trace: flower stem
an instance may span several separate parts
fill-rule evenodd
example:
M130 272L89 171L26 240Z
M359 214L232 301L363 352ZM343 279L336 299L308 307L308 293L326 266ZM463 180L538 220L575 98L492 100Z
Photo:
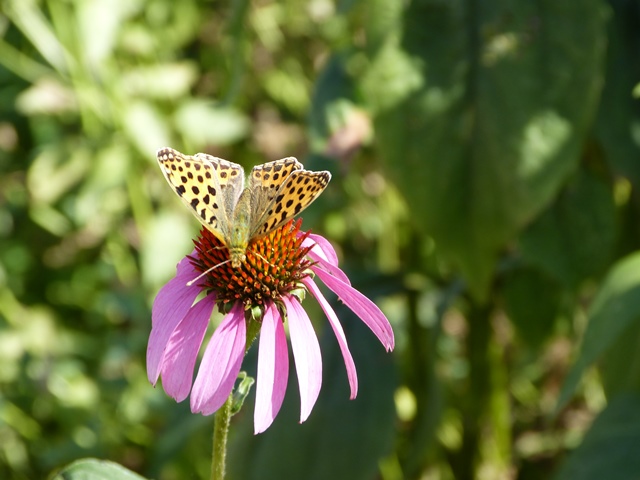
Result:
M221 408L216 412L214 428L211 475L211 480L223 480L225 476L227 441L230 423L233 394L232 392Z

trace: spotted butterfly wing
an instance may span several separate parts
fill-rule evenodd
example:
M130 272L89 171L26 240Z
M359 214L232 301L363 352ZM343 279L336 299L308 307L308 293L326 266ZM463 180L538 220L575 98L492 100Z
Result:
M227 239L229 238L228 233L229 228L234 218L234 211L244 187L244 169L238 164L202 153L199 153L194 156L213 166L215 173L211 178L219 185L219 192L218 196L221 201L226 218L221 218L218 224L218 228L225 233Z
M205 154L200 153L195 156L188 156L170 148L162 148L157 153L157 158L162 171L166 179L184 203L194 214L203 225L222 241L226 243L229 237L229 221L233 216L233 210L244 185L244 172L241 166L234 163Z
M255 166L252 170L249 179L249 184L248 188L251 192L252 217L250 224L250 233L257 229L257 223L263 216L267 207L272 203L282 185L293 171L304 169L302 164L293 157L289 157L283 159L270 162L260 165Z
M306 208L326 187L331 177L329 172L307 172L296 159L291 157L257 166L252 170L248 187L244 189L244 171L240 165L202 153L188 156L170 148L164 148L157 152L158 161L165 177L181 199L205 227L213 233L229 249L229 260L233 268L239 268L246 258L246 251L249 243L279 227Z
M268 190L260 198L261 203L260 208L255 207L256 215L251 219L250 232L250 238L258 238L276 229L301 212L306 208L319 196L329 183L332 175L327 171L314 172L301 169L302 165L294 158L290 158L270 163L285 162L286 168L282 168L288 175L283 178L279 177L275 180L276 184L270 183L268 179L262 181L261 188ZM257 182L252 174L250 181L252 185Z

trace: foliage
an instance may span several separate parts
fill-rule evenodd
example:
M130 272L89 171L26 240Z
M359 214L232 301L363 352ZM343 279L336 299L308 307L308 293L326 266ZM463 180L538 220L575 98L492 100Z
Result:
M189 248L198 226L170 191L155 164L154 151L167 145L190 154L202 150L247 166L291 155L302 158L307 168L332 170L332 184L305 216L305 225L332 239L355 285L382 306L394 325L398 345L393 355L386 355L367 330L340 311L360 377L359 397L351 403L336 342L319 321L325 376L319 402L307 423L297 425L296 382L290 382L282 413L264 435L251 435L252 393L232 426L230 478L549 478L633 478L636 474L639 400L640 270L640 142L637 132L640 4L633 0L544 0L537 2L466 2L430 0L204 2L159 0L0 0L0 479L40 478L84 456L114 461L151 479L208 477L212 418L196 416L147 383L144 360L153 297ZM84 460L70 467L81 474L98 463ZM255 369L255 352L249 352L245 369Z

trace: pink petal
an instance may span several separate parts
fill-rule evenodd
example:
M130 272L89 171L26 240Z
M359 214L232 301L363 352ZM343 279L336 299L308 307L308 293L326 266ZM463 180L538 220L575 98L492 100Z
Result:
M334 266L338 266L338 257L331 243L322 236L314 234L309 234L307 238L303 241L302 246L305 247L315 244L311 251L317 256Z
M322 381L322 362L319 344L309 318L297 299L290 296L283 296L282 298L286 307L291 341L298 379L301 401L301 412L300 423L304 422L308 417L318 397Z
M152 309L152 329L150 334L147 352L147 371L149 381L155 386L160 374L165 347L175 328L188 312L201 289L196 285L186 287L187 282L196 277L197 273L186 257L179 262L177 269L177 275L160 290L155 299Z
M285 331L279 314L273 303L269 303L265 311L260 332L256 395L256 402L254 414L254 433L258 434L266 430L272 423L280 409L285 395L288 379L289 362Z
M394 336L392 328L384 314L373 302L358 291L334 276L320 268L313 268L313 270L320 279L335 293L339 296L341 301L347 305L354 313L359 316L378 338L388 352L394 348Z
M356 399L358 388L358 382L355 364L351 355L343 329L334 311L320 291L316 284L307 276L302 282L317 300L325 313L335 334L339 344L344 360L349 382L351 392L350 399Z
M179 402L187 397L191 388L195 363L210 320L211 314L215 305L215 295L210 294L193 306L175 329L168 342L165 351L162 364L162 382L165 392Z
M245 349L246 337L246 325L244 317L244 309L241 302L237 302L214 332L204 354L193 388L191 396L191 409L193 413L201 413L209 416L222 406L230 394L241 367Z
M329 242L322 236L310 234L301 244L302 247L312 247L308 254L309 257L315 262L317 262L317 267L319 267L339 278L345 283L350 285L350 281L346 274L342 270L338 268L338 259L335 251Z

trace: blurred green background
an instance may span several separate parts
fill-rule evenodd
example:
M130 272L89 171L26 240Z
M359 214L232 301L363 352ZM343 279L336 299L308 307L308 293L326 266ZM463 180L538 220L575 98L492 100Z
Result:
M0 479L37 479L81 457L112 459L150 479L208 478L213 417L195 416L146 381L145 358L152 300L190 247L199 226L166 184L155 161L155 150L168 145L191 155L201 150L246 166L295 155L310 169L329 169L334 175L328 190L305 214L304 226L331 239L353 284L380 305L394 325L397 349L390 356L348 309L338 309L361 377L358 399L349 402L346 375L335 339L314 300L306 300L323 348L324 382L318 403L307 423L298 425L299 403L294 374L280 415L265 434L252 436L253 395L233 422L229 466L232 479L636 479L640 470L640 87L640 2L633 0L456 1L452 0L240 0L232 2L183 0L0 0ZM244 365L255 372L254 351Z

